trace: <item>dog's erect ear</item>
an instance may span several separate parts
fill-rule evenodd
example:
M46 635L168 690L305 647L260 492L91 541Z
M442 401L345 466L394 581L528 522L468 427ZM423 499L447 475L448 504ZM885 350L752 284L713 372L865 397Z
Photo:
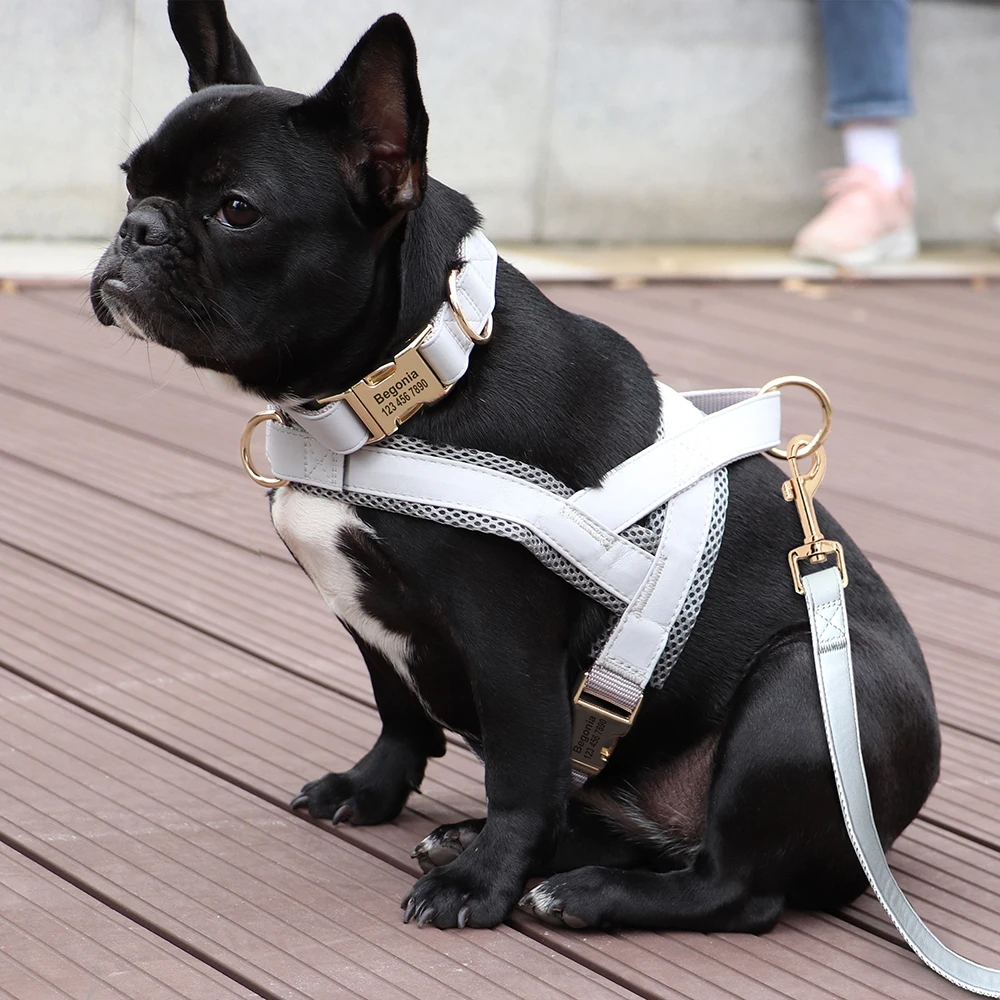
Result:
M398 13L382 16L359 41L328 85L296 109L296 113L313 126L342 131L349 182L356 184L356 191L376 216L389 217L419 206L427 184L425 164L428 124L418 79L416 47L407 23Z
M190 90L194 92L215 84L263 84L245 48L230 26L223 0L168 0L168 14L172 30L188 63Z

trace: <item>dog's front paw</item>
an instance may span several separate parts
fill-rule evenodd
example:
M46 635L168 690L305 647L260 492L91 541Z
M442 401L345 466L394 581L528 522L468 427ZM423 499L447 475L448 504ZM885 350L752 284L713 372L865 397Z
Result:
M468 848L482 831L486 821L482 819L476 820L470 819L454 824L445 824L437 828L415 846L411 854L425 873L454 861L464 850Z
M329 773L321 778L306 784L289 805L293 810L306 809L311 817L318 819L330 819L335 824L348 821L353 825L371 825L389 821L398 815L409 789L402 792L384 785L361 780L359 776L350 772L342 773Z
M465 864L470 856L465 855L446 867L436 868L418 880L401 905L405 908L404 921L416 920L420 926L430 922L439 928L462 927L493 927L500 923L511 910L523 887L523 882L514 884L477 864Z
M548 924L576 929L601 926L605 924L601 911L602 891L606 877L606 871L598 867L586 867L555 876L542 882L523 896L518 903L519 908Z

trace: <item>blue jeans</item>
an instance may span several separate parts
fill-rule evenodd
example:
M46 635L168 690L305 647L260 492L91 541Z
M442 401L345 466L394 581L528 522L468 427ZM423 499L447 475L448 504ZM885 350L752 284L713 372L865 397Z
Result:
M911 115L912 105L909 89L908 42L908 0L819 0L819 4L826 58L828 97L827 120L832 126L854 120L893 119Z

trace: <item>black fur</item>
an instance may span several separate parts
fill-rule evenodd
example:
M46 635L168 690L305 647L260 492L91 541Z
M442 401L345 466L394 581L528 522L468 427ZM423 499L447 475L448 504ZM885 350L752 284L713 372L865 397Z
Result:
M530 875L552 873L539 916L574 926L621 924L711 930L765 930L786 905L829 908L848 902L865 884L842 826L819 714L804 605L790 586L785 553L801 541L793 511L779 498L780 472L762 457L733 465L728 523L708 597L686 649L664 690L650 690L637 721L602 775L570 803L569 774L570 693L609 615L509 541L373 510L360 513L374 531L336 541L366 573L365 610L413 642L412 674L431 715L378 652L360 641L384 724L379 742L353 770L308 784L294 802L316 815L360 824L392 820L421 779L427 758L444 753L441 723L465 735L485 761L489 816L417 855L455 859L428 872L407 897L407 916L444 926L496 924L506 916ZM426 175L427 117L421 101L413 39L397 14L378 20L328 85L314 98L263 86L219 3L184 0L170 3L171 22L189 63L193 93L127 161L130 212L94 276L91 297L100 320L135 327L201 366L229 373L246 389L271 400L302 399L339 391L392 356L438 309L461 240L479 221L470 201ZM558 308L516 270L500 261L493 341L474 351L468 374L446 400L414 417L404 432L426 440L487 450L537 465L576 488L598 484L606 472L655 439L659 403L650 370L634 348L606 326ZM887 846L915 816L938 776L939 736L929 680L916 639L882 581L836 523L821 510L822 528L845 544L852 580L848 595L865 756L878 825ZM233 195L254 205L262 219L246 230L227 229L217 211ZM662 825L630 822L636 808Z

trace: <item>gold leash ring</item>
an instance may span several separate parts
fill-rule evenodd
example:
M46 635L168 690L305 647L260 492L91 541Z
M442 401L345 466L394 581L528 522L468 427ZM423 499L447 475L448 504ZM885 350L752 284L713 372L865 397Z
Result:
M250 446L254 431L259 424L270 421L276 421L287 426L287 421L279 411L268 409L255 414L247 423L241 436L240 451L243 466L247 473L254 482L263 487L270 488L276 488L288 485L289 481L284 479L264 476L257 471L251 455Z
M774 378L759 389L758 395L778 390L785 386L797 386L807 389L814 394L821 404L823 415L823 424L805 446L796 450L794 457L800 460L809 457L822 445L830 431L833 417L831 401L823 388L815 381L805 376L790 375ZM787 450L779 447L774 447L767 450L767 454L782 460L788 460L789 454Z
M453 270L449 273L448 282L449 303L458 323L467 336L476 344L485 343L491 338L493 327L493 317L491 313L488 317L482 332L476 331L468 321L458 300L457 278L458 270Z

